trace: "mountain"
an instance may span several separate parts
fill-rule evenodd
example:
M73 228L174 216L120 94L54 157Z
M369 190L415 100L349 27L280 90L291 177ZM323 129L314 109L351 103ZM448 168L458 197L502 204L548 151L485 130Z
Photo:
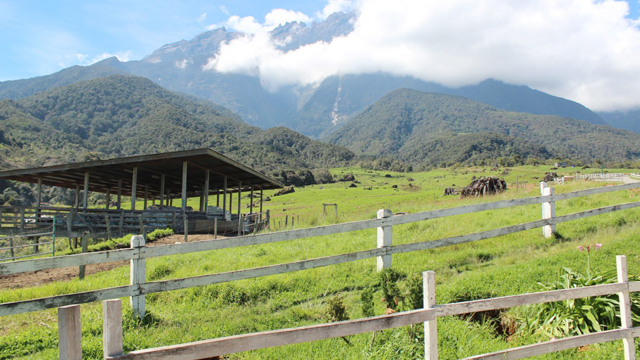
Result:
M608 112L600 112L598 113L606 122L608 124L615 127L640 133L640 108L635 110L631 110L624 112L620 111Z
M506 111L462 97L436 93L428 93L407 89L400 89L387 94L354 118L327 139L332 143L347 147L359 155L380 156L392 156L413 164L425 162L437 165L448 164L484 156L482 148L500 156L541 157L566 157L578 160L591 161L597 159L609 161L619 161L635 159L640 155L640 135L604 125L595 125L584 121L547 115L539 115Z
M19 100L0 100L0 150L5 167L26 167L82 160L98 157L103 158L207 147L212 148L243 163L263 171L286 168L307 168L340 164L353 158L353 153L343 148L318 142L296 133L290 132L291 146L285 151L276 144L281 134L275 130L268 132L247 124L236 115L217 105L202 100L194 101L168 91L147 79L129 76L113 75L106 77L56 88Z
M138 61L121 62L114 58L107 59L93 65L84 67L76 66L45 76L23 80L0 82L0 99L19 99L53 88L113 74L129 74L147 78L169 90L194 96L220 105L240 115L247 123L264 129L276 126L285 126L306 135L321 139L339 129L344 123L392 90L403 88L464 96L506 110L513 111L555 115L583 120L596 124L605 124L600 117L580 104L522 86L515 86L492 80L488 80L476 85L459 88L450 88L409 77L402 77L385 74L371 74L332 76L318 84L306 86L291 86L272 91L265 89L257 76L242 74L225 74L203 68L217 52L221 43L248 35L220 28L202 33L189 40L183 40L162 46L151 54ZM356 13L335 13L322 22L317 22L308 26L303 23L293 22L282 25L271 31L271 38L284 51L294 50L302 46L320 41L330 42L334 37L347 35L352 31Z

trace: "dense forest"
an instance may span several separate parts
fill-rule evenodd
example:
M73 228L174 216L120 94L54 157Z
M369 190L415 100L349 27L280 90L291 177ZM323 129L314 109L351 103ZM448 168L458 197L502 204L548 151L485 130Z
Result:
M538 115L505 111L462 97L404 89L400 89L390 93L364 111L327 139L331 142L347 147L359 155L376 156L391 156L411 164L448 165L459 162L473 162L477 160L507 156L525 159L529 157L544 158L559 157L588 162L596 161L617 162L639 159L640 155L640 134L601 125L591 124L585 121L546 115Z

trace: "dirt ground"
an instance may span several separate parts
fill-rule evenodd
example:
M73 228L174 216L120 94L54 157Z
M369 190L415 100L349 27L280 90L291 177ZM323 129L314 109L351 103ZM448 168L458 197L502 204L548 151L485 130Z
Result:
M49 269L33 272L24 273L0 276L0 289L13 289L37 286L53 282L68 281L78 277L78 267L67 267L63 268ZM90 265L86 265L85 274L89 275L104 271L108 271L118 267L130 265L128 261L114 262ZM184 241L184 235L172 235L147 244L147 246L151 247L170 244L181 243ZM208 240L213 240L212 235L189 235L189 242ZM225 238L218 235L218 239Z

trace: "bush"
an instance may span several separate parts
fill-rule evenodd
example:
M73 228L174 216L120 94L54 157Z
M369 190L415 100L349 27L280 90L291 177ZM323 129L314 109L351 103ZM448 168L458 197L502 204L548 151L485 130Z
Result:
M605 296L584 298L533 305L524 320L520 332L532 333L554 338L558 338L614 329L620 327L619 299L617 294ZM548 285L540 284L545 291L576 288L617 282L616 272L606 272L600 273L589 271L585 275L564 267L564 274L560 276L560 280ZM636 294L632 294L632 314L635 322L640 321L640 300Z

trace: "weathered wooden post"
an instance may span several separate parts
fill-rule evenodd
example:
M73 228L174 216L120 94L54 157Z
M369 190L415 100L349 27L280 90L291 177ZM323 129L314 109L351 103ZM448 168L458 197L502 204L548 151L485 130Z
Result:
M130 244L131 248L138 250L136 259L130 259L130 284L136 286L139 290L139 285L146 282L146 259L140 257L140 250L145 247L145 238L139 234L131 237ZM144 318L145 310L145 295L139 295L131 296L130 299L133 314L140 319Z
M109 300L103 301L103 354L105 358L111 356L123 355L123 343L122 320L122 304L120 299L115 299L113 300Z
M82 253L86 253L88 250L89 233L84 233L82 237L82 243L81 245ZM79 278L80 280L84 279L85 275L85 273L86 265L80 265L79 268Z
M80 309L80 305L71 305L58 308L58 324L59 346L59 359L64 360L82 360L81 332Z
M542 219L550 219L555 218L555 201L553 199L548 202L542 203ZM542 196L554 196L554 190L552 187L548 187L547 183L543 181L540 183L541 191ZM556 231L556 225L544 225L543 228L543 234L545 238L551 238Z
M392 226L382 226L377 228L377 248L382 248L388 246L392 246ZM392 264L392 255L383 255L377 257L377 271L379 272L386 268L390 268ZM377 213L377 219L381 219L388 218L392 216L391 210L387 209L380 209Z
M627 285L626 289L622 292L618 293L620 306L621 329L633 329L630 296L628 284L628 276L626 256L622 255L618 255L616 258L617 266L617 277L618 283L626 283ZM627 338L623 338L624 360L635 360L636 358L634 339L633 334Z
M437 318L433 320L424 322L424 327L425 341L424 345L425 349L425 360L438 360ZM435 278L435 271L427 271L423 273L423 309L431 309L435 307L436 302L435 289L436 285Z
M185 243L188 242L188 219L185 218L184 221L184 241Z
M217 231L218 225L218 219L216 218L214 218L214 239L217 239L217 235L218 229Z
M110 220L108 215L109 214L105 215L105 220L107 235L108 239L111 239L112 237L111 233Z

